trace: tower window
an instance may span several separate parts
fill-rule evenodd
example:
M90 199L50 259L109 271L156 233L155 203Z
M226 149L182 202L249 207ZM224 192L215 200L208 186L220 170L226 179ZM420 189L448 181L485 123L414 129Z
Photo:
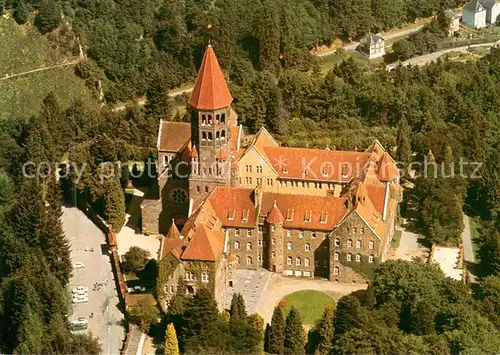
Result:
M208 115L208 123L210 126L213 122L213 120L212 115Z
M224 125L225 121L225 113L222 113L221 116L221 123L223 123Z
M221 133L221 139L225 139L226 136L225 131L226 130L222 130Z
M201 118L202 118L201 122L202 120L202 125L206 125L206 120L207 122L206 117L206 115L202 115Z
M202 140L207 140L207 133L206 132L202 132Z
M213 136L212 132L208 132L208 140L211 141L213 140Z
M217 131L216 134L216 140L219 140L220 136L220 132Z
M218 113L216 116L216 124L219 124L220 120L220 116Z
M208 193L209 192L209 188L207 185L205 188L205 192Z

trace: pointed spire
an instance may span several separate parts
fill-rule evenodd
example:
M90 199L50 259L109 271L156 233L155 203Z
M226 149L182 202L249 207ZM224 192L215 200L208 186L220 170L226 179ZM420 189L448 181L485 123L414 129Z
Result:
M271 210L268 214L266 220L267 223L272 224L283 224L284 218L282 214L277 206L276 200L274 200L273 208Z
M204 55L199 71L197 79L190 98L189 103L192 107L202 110L212 110L227 107L231 104L233 99L218 62L214 51L211 45L209 45Z
M180 233L175 223L175 221L176 220L172 219L172 224L170 229L167 235L167 238L170 239L180 239Z
M193 158L198 158L198 153L195 145L194 144L192 150L191 148L190 157Z

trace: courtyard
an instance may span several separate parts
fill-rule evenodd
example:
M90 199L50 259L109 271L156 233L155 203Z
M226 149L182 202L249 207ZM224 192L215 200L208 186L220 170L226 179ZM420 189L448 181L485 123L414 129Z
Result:
M228 293L223 308L229 308L233 293L241 293L245 301L246 309L248 314L257 313L261 315L265 322L270 322L274 308L284 297L297 291L312 290L321 292L329 296L336 302L341 297L354 291L367 288L367 284L348 284L336 283L321 279L307 278L285 277L262 268L257 270L252 270L238 269L233 272L233 284Z

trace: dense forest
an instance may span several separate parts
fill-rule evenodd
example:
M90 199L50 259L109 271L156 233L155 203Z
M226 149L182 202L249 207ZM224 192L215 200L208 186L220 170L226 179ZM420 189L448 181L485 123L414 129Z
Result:
M172 355L182 353L207 353L256 354L264 352L271 354L316 354L320 355L337 354L450 354L466 353L481 354L496 353L500 349L499 314L493 310L500 305L500 277L489 276L472 289L461 282L446 278L438 266L417 262L390 261L383 264L376 270L374 282L365 290L357 291L341 298L335 308L327 307L321 319L306 333L302 324L300 312L293 306L287 315L279 304L275 307L271 322L263 329L264 321L256 314L247 315L242 295L234 294L230 310L219 313L212 295L203 288L190 299L182 293L183 288L179 288L167 315L168 328L165 344L165 355Z
M292 7L287 0L261 0L257 1L241 0L150 0L146 1L122 0L59 1L55 0L0 0L0 8L11 9L17 21L22 24L28 20L27 11L37 9L36 23L42 33L49 33L61 23L55 43L68 51L79 52L78 42L82 44L90 60L80 72L93 88L97 81L103 79L107 100L112 102L142 95L156 85L170 89L193 80L204 50L209 40L214 44L222 67L234 75L255 68L276 73L281 67L294 67L309 71L314 60L307 50L321 44L328 44L336 38L349 39L358 39L366 33L390 29L419 18L429 17L443 10L466 2L462 0L428 0L416 2L405 0L295 0ZM60 20L61 11L64 15L64 21Z
M415 189L406 192L401 214L408 217L413 211L417 229L432 242L456 245L463 227L461 220L462 209L480 220L480 283L468 287L445 279L437 269L416 263L383 263L369 292L344 297L335 311L327 310L321 323L311 332L307 347L320 353L385 352L458 352L483 353L498 352L500 248L500 49L494 49L484 59L462 63L442 61L420 68L408 67L390 71L369 69L363 62L348 58L324 76L309 49L338 37L346 39L389 28L436 13L459 2L388 0L297 0L292 7L285 0L149 1L53 1L0 0L0 11L11 11L19 24L28 21L28 11L37 10L35 24L61 48L77 52L77 37L89 57L74 70L93 89L102 80L108 102L146 95L149 101L144 107L134 106L117 113L104 106L98 110L76 102L68 108L61 108L56 97L48 92L38 115L17 121L0 121L0 353L99 353L100 346L92 336L73 335L68 331L66 289L71 272L68 242L61 228L60 206L74 182L75 171L58 186L52 178L28 179L21 174L24 161L72 162L89 165L75 187L79 196L112 223L120 225L124 212L122 181L112 178L102 182L96 173L101 162L145 161L154 153L158 120L167 117L175 104L168 97L165 91L193 80L206 44L210 39L229 80L240 121L250 133L264 125L286 145L338 149L363 149L376 138L393 150L394 156L403 163L430 161L444 165L434 178L404 178L415 184ZM260 318L246 315L236 303L229 315L221 316L215 311L209 294L202 292L191 300L179 294L177 307L166 317L174 323L181 349L188 351L211 350L249 352L263 346L294 353L302 344L292 337L298 333L301 315L275 315L280 325L271 324L261 345ZM460 173L459 160L481 163L477 177L471 178L474 165L466 165L463 176L449 177L452 172Z

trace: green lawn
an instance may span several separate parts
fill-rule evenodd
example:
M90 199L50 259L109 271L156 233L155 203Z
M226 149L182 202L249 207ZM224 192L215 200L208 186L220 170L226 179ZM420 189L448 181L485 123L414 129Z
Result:
M303 325L313 325L317 320L321 318L323 311L326 306L334 306L335 304L334 300L328 295L322 292L310 290L305 290L301 291L295 292L286 296L281 300L280 304L283 304L285 300L287 305L283 308L283 312L286 317L292 306L296 307L300 313Z
M73 65L29 74L19 77L0 81L0 120L9 119L24 119L39 112L43 100L51 90L58 98L63 109L67 108L76 99L81 99L87 104L93 101L90 90L85 86L85 82L74 74ZM10 75L59 64L71 61L75 57L69 57L56 48L30 24L18 26L13 19L0 16L0 41L1 45L0 56L0 78Z

